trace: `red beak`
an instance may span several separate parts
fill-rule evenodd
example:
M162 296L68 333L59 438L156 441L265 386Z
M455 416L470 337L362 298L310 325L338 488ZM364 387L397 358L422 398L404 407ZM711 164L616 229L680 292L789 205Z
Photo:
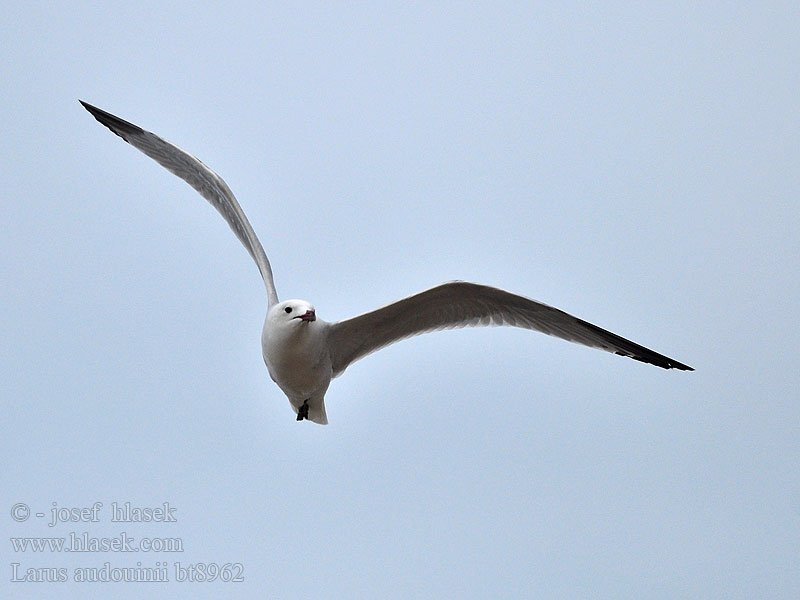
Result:
M305 314L295 317L293 318L298 318L305 322L311 322L316 320L315 312L311 310L307 310Z

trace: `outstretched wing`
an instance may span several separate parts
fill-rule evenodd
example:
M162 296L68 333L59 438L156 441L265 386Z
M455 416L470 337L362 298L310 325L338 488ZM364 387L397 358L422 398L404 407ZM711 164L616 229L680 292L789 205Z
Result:
M608 351L667 369L694 370L690 367L553 307L493 287L465 282L456 281L443 284L362 315L329 325L328 337L334 376L341 374L351 363L387 345L414 335L442 329L476 326L509 325L534 330L570 341Z
M257 264L265 284L270 306L278 302L271 267L263 248L235 197L222 178L195 157L160 137L133 124L84 102L79 102L102 124L124 140L185 181L201 194L223 217Z

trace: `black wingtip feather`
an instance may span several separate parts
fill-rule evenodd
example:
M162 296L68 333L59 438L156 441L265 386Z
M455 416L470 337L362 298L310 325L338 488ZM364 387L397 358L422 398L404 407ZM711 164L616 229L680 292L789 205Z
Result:
M144 130L137 126L116 116L91 105L79 99L82 106L99 122L124 139L124 135L136 135L143 134Z
M587 322L581 319L577 319L581 324L597 333L618 347L623 351L615 351L615 354L631 357L635 360L650 364L666 369L676 369L686 371L695 371L692 367L642 346L611 332L600 327Z
M662 358L663 355L659 355L655 353L658 358L654 359L654 357L649 355L647 356L631 356L629 357L635 360L654 365L666 369L676 369L684 371L694 371L695 369L672 359L666 357ZM615 353L624 356L628 356L619 352Z

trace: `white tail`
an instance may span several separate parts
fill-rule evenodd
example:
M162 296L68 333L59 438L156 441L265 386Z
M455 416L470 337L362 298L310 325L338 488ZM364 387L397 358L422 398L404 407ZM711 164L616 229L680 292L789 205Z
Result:
M320 402L309 403L308 420L321 425L327 425L328 423L324 402L324 398L319 401Z

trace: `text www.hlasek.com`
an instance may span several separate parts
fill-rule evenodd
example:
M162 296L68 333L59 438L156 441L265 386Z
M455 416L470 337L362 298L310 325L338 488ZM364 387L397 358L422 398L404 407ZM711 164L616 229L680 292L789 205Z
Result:
M117 537L94 537L85 532L80 534L71 531L68 537L15 537L9 538L14 552L151 552L183 552L183 540L178 537L142 537L138 539L121 532Z

